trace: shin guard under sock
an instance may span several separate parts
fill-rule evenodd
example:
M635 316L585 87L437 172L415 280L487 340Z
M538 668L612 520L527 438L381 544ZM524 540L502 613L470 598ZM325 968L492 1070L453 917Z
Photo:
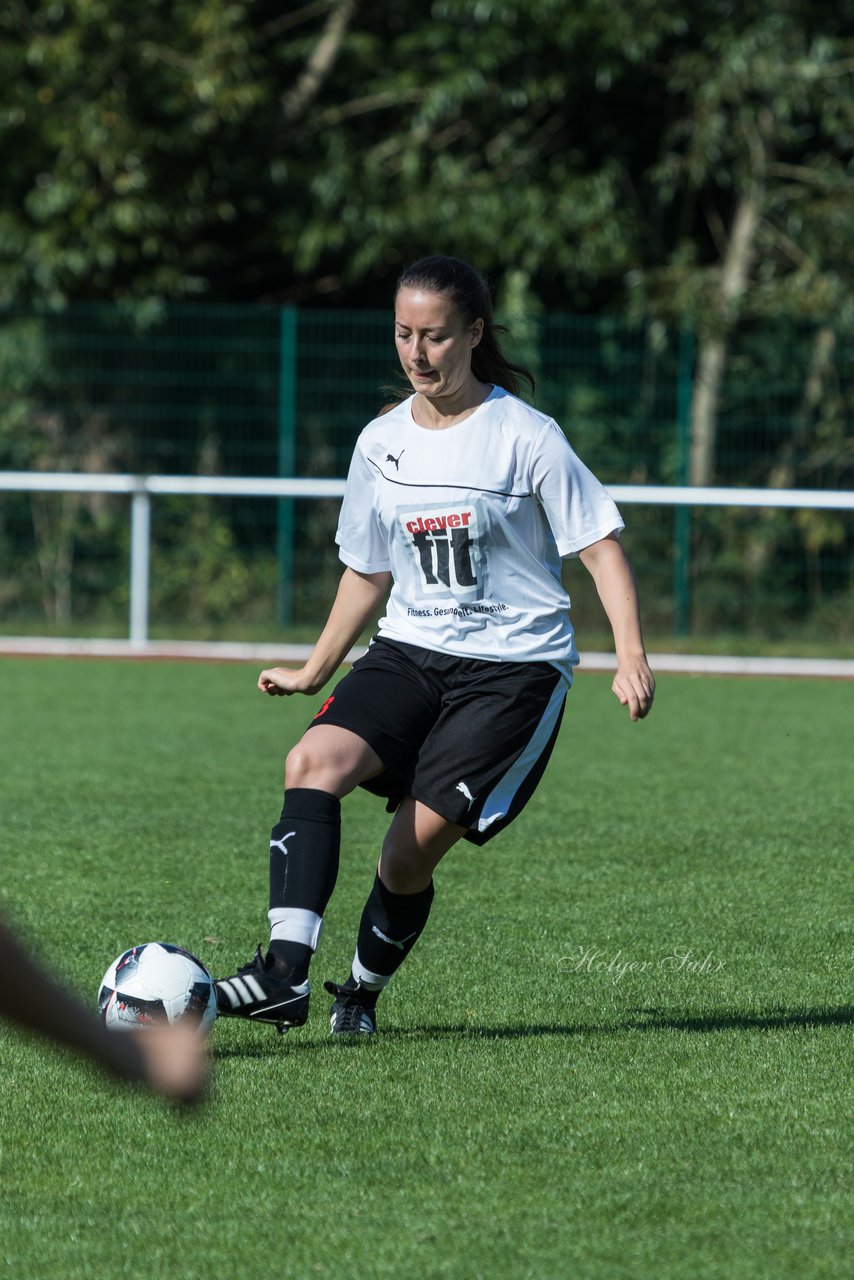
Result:
M271 930L270 950L286 959L292 971L292 982L302 982L307 975L309 963L319 941L323 915L337 880L340 850L340 799L329 793L309 788L288 788L285 793L282 815L271 832L269 917Z
M361 918L356 952L353 963L351 981L357 983L363 990L381 992L408 955L427 923L434 895L433 881L425 889L414 894L393 894L382 882L377 874Z

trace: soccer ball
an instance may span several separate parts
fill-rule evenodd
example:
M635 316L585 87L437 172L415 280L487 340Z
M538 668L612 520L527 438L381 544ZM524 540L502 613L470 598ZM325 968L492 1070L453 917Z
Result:
M125 951L111 964L102 981L98 998L98 1012L108 1028L118 1030L139 1028L159 1023L174 1023L180 1020L198 1026L202 1033L209 1032L217 1013L216 992L212 977L204 965L190 953L172 944L156 942L139 945Z

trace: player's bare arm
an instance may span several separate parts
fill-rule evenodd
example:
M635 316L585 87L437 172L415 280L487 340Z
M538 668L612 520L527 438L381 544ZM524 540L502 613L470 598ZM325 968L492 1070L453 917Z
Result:
M616 535L612 534L581 551L580 559L592 577L613 633L617 660L617 670L611 689L622 705L627 707L632 721L644 718L652 707L655 690L655 680L648 663L643 641L636 584L630 563Z
M258 689L273 696L290 695L294 693L313 694L320 690L335 672L386 596L391 584L391 573L364 574L347 567L342 575L334 602L325 626L308 661L302 668L275 667L261 672L258 681Z
M109 1031L72 991L64 988L35 960L2 919L0 922L0 1016L81 1054L122 1080L143 1083L158 1093L181 1102L196 1102L203 1096L209 1061L205 1039L198 1034L197 1027L179 1023L119 1033Z

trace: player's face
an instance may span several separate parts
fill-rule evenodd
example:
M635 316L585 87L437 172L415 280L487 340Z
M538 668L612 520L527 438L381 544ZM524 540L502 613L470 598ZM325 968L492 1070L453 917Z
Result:
M483 319L476 320L473 325L468 324L447 295L402 287L397 294L395 309L395 341L401 364L414 389L429 398L452 396L465 390L472 380L471 365L472 350L480 340L483 329Z

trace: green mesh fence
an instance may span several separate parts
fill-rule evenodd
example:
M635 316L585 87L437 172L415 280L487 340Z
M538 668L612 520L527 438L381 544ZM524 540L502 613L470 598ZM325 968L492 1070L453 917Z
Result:
M399 379L389 314L230 306L120 307L80 304L50 315L10 310L0 313L0 469L225 475L342 477L360 428L390 399ZM641 583L648 629L654 639L682 632L746 642L761 638L844 646L852 633L852 522L845 512L657 508L626 506L627 542ZM333 544L336 501L160 497L153 499L151 625L153 635L246 638L313 633L324 617L339 571ZM536 403L558 419L579 453L606 484L675 484L687 481L695 349L692 332L615 317L540 316L515 323L507 348L537 377ZM781 324L744 326L732 347L717 412L713 481L720 485L841 489L850 486L854 335L828 326ZM129 530L127 498L102 495L0 493L0 624L7 633L127 634ZM603 619L582 570L567 567L582 643L602 643Z

